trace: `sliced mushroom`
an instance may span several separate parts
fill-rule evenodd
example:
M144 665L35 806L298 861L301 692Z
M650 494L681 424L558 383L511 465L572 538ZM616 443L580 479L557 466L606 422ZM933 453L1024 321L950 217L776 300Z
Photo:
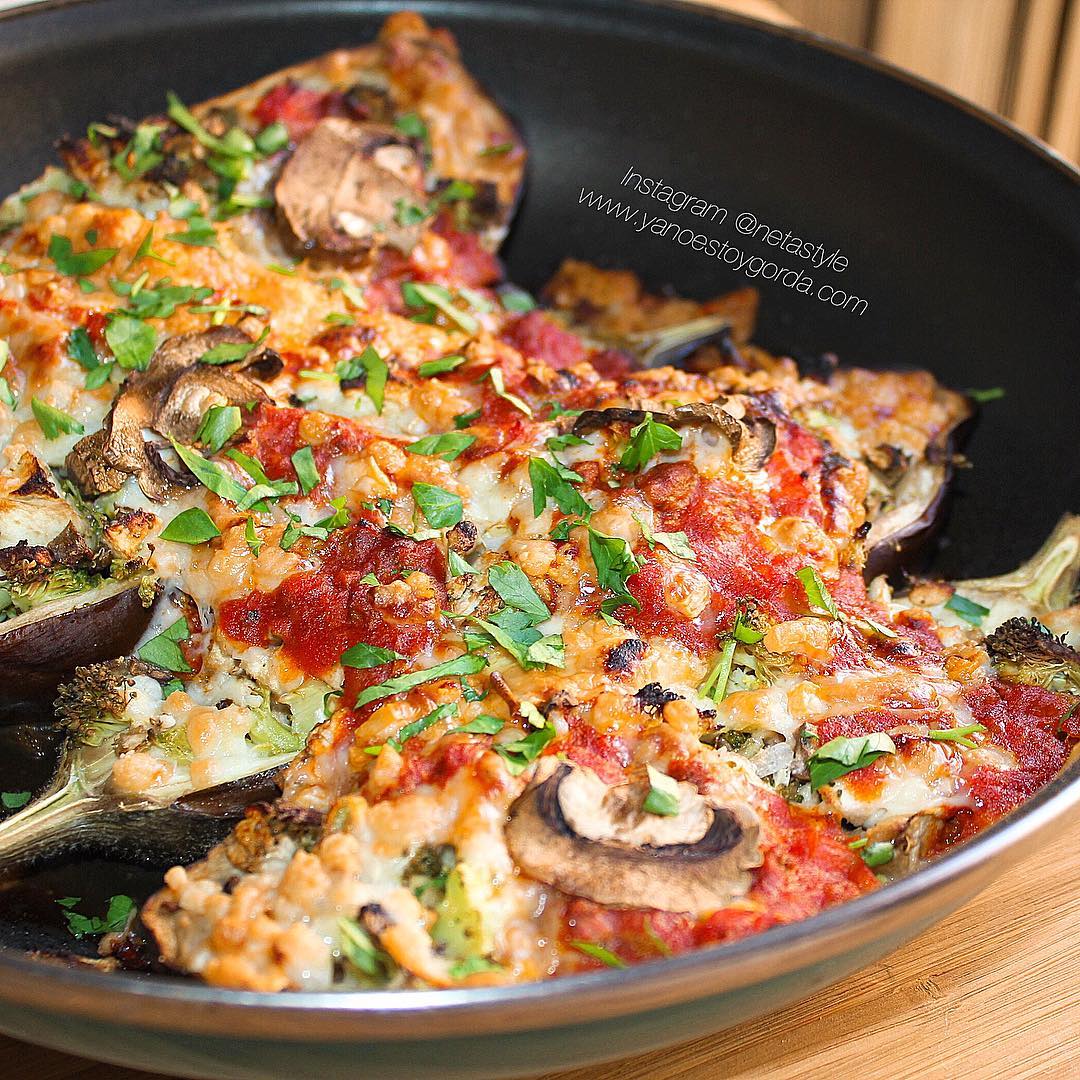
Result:
M751 869L761 864L758 823L746 806L724 806L684 782L678 782L678 813L668 816L653 815L642 808L648 789L637 782L608 786L588 768L544 758L532 782L511 808L505 836L513 858L526 873L571 895L584 897L602 904L660 909L701 914L729 905L750 890Z
M736 399L744 408L744 415L740 420L723 407L726 398L712 403L697 402L679 406L670 413L650 412L643 410L623 408L611 408L600 410L586 410L576 419L573 429L574 434L581 435L620 422L636 426L651 415L654 420L675 428L694 425L715 426L732 446L732 459L737 466L745 471L752 471L762 468L776 446L776 427L772 420L746 407L750 399Z
M339 253L357 253L384 242L408 254L423 233L423 220L412 223L406 209L424 201L422 162L414 144L390 126L333 117L324 119L305 137L284 167L275 189L276 202L292 233L304 248Z
M79 441L68 456L66 465L83 492L90 497L118 490L129 476L135 476L146 497L163 503L177 487L191 486L187 476L169 467L144 434L149 429L182 442L193 442L207 410L214 405L236 405L269 400L266 391L248 372L258 371L258 359L248 364L226 367L199 363L202 355L220 344L251 344L251 339L236 327L220 326L207 331L176 336L160 344L146 370L129 374L102 429Z

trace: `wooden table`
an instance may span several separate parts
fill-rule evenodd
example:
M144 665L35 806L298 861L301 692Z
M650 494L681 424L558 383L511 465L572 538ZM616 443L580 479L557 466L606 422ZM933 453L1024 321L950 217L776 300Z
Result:
M1077 819L1058 839L1012 870L972 903L884 961L787 1009L713 1037L611 1064L559 1074L558 1080L714 1080L718 1077L771 1080L895 1080L963 1077L967 1080L1055 1077L1064 1080L1080 1076L1080 823ZM150 1074L102 1065L0 1038L0 1053L6 1080L45 1080L75 1076L85 1080L155 1080Z

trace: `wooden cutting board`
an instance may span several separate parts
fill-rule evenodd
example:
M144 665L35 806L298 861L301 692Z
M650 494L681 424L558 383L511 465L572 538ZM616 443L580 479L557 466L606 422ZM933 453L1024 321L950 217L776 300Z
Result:
M547 1076L543 1080L823 1080L933 1080L937 1078L987 1080L1051 1077L1061 1080L1080 1077L1080 817L1059 836L999 880L980 897L930 931L876 965L785 1010L712 1037L610 1064ZM160 1080L145 1073L101 1065L0 1037L0 1054L6 1080L46 1080L75 1076L85 1080Z

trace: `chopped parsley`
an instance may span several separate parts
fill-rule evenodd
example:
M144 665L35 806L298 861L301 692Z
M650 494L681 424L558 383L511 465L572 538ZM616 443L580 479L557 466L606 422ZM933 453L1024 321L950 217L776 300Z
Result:
M149 364L157 345L157 336L152 326L138 318L122 313L114 313L109 319L104 332L104 336L118 363L122 368L130 370L145 370Z
M192 507L177 514L161 532L159 539L191 545L198 545L221 535L220 531L205 511L197 507Z
M429 137L428 129L422 118L415 112L408 112L397 117L394 122L394 127L401 133L407 137L427 141Z
M427 456L437 456L448 462L455 460L461 453L476 441L476 437L462 432L452 432L424 437L404 447L409 453Z
M815 790L833 782L846 774L869 765L883 755L895 753L896 747L893 741L887 734L879 732L863 736L835 738L815 751L808 760L810 783Z
M96 272L117 255L119 249L105 248L75 253L70 239L53 233L48 244L47 253L59 272L69 276L81 277Z
M523 612L536 621L543 621L551 617L551 611L537 593L526 575L515 563L507 561L492 566L487 574L489 582L506 606Z
M340 658L340 663L344 666L356 669L367 669L380 666L394 661L407 659L393 650L361 642L353 645L344 652Z
M460 354L453 354L422 363L417 370L420 377L430 377L451 371L467 362L467 358Z
M545 721L544 726L536 728L523 737L513 741L493 744L492 749L502 757L512 775L518 775L540 755L546 745L556 737L556 731L551 721Z
M142 645L137 652L138 657L147 662L173 672L190 672L192 671L178 643L190 640L190 629L186 617L182 617L173 623L159 634Z
M414 309L420 309L420 315L413 320L431 321L436 312L440 312L467 334L475 334L480 325L474 316L453 305L453 294L445 287L438 284L414 282L402 282L401 289L403 298L407 306Z
M647 764L646 769L650 787L642 806L644 811L659 816L676 816L679 811L679 795L676 781L671 777Z
M944 606L965 621L975 626L980 626L983 620L990 612L990 608L969 599L954 592Z
M105 917L90 917L75 911L74 907L82 901L80 897L66 897L55 901L62 908L68 931L77 939L109 933L116 933L124 930L136 907L131 897L120 894L110 897Z
M645 520L635 513L633 517L641 529L643 538L652 551L659 545L678 557L690 561L696 561L696 555L689 543L686 533L682 531L674 532L654 532Z
M172 440L172 446L184 464L204 486L226 500L238 504L244 499L247 493L246 489L237 481L220 465L207 459L197 451Z
M582 478L574 471L539 458L530 458L528 470L532 488L533 513L537 518L544 513L550 498L564 515L588 519L592 513L592 508L572 484L581 482Z
M394 736L387 740L388 744L400 752L406 742L443 719L457 715L458 707L456 703L450 702L441 705L424 716L406 725Z
M531 418L533 414L531 407L520 397L506 391L504 376L501 368L494 367L488 370L488 376L497 396L505 400L527 416Z
M305 446L292 453L291 460L299 482L300 489L304 495L308 495L320 483L321 479L314 457L313 449L309 446Z
M526 313L538 307L536 300L525 290L511 286L507 286L499 289L498 294L503 307L507 311Z
M641 471L653 457L662 452L676 450L682 447L682 437L668 425L655 421L651 414L647 414L645 420L630 430L630 441L619 461L619 467L628 471Z
M359 694L353 708L360 708L369 703L404 692L431 681L448 677L476 674L486 666L486 662L483 658L470 654L464 654L451 660L426 669L397 676L377 685L368 687Z
M0 804L6 809L12 810L21 808L29 802L31 797L31 792L27 791L19 792L0 792Z
M463 504L460 497L437 486L417 481L412 488L413 497L422 514L432 529L451 528L459 523L463 516Z
M464 558L455 551L451 550L448 556L448 566L451 577L459 577L465 575L475 575L477 572Z
M456 429L461 430L470 426L481 417L482 410L478 408L474 410L457 414L453 419L454 425Z
M481 714L465 724L451 730L450 734L458 733L496 735L502 731L505 725L505 720L486 714Z
M257 340L241 342L223 342L214 346L202 354L199 359L201 363L216 365L231 363L243 359L265 340L269 333L268 326L262 332Z
M628 967L627 963L618 956L606 948L596 943L580 940L572 940L567 943L573 948L585 955L600 962L610 968L622 969Z
M815 567L809 565L799 570L795 576L802 585L812 612L836 620L840 619L840 612Z
M212 453L219 452L225 445L242 427L242 419L239 405L212 406L206 411L195 439Z
M597 581L600 587L612 593L611 597L603 602L601 611L611 616L618 607L628 604L639 610L642 605L628 591L626 583L628 578L640 569L640 564L627 542L623 538L607 536L589 527L589 548L596 571Z
M65 412L40 400L37 396L31 398L31 407L33 415L46 439L52 440L58 438L62 435L83 434L85 430L83 424Z
M978 745L971 737L974 733L983 733L987 730L985 726L979 723L948 729L932 729L926 734L929 739L937 741L951 741L972 749Z

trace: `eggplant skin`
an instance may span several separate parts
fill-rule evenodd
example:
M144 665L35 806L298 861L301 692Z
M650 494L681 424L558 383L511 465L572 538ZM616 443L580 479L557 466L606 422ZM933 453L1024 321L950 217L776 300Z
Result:
M940 481L928 499L922 503L918 515L902 528L884 537L870 547L867 552L863 575L867 582L880 575L890 576L911 568L927 550L940 531L944 522L951 469L945 469Z
M51 705L59 684L69 678L77 667L115 658L130 652L149 624L152 610L144 605L137 579L119 586L106 586L74 599L85 601L74 606L61 600L43 606L0 626L0 669L5 674L0 686L0 709L5 711L28 705Z

